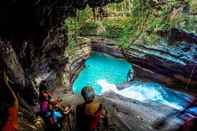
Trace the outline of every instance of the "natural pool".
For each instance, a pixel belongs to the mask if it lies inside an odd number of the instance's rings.
[[[153,101],[161,103],[172,107],[176,109],[182,109],[187,103],[191,98],[191,97],[183,93],[171,90],[167,88],[163,85],[155,82],[149,81],[150,82],[145,82],[141,80],[135,80],[131,82],[129,87],[125,89],[119,90],[116,87],[117,84],[121,84],[127,82],[128,75],[129,69],[132,73],[132,65],[126,61],[121,59],[118,59],[108,55],[100,53],[93,53],[90,58],[87,59],[85,63],[85,67],[80,73],[76,79],[73,84],[73,91],[75,94],[79,94],[81,90],[84,86],[89,85],[93,87],[94,88],[97,95],[100,95],[109,90],[113,91],[120,95],[130,98],[138,100],[142,102],[148,102]]]
[[[93,87],[94,87],[96,94],[100,95],[101,94],[103,93],[105,89],[103,88],[102,88],[101,84],[104,82],[108,83],[119,84],[123,83],[127,81],[127,75],[130,68],[131,70],[131,66],[128,62],[121,59],[117,59],[108,55],[103,54],[99,53],[93,53],[90,58],[86,60],[85,64],[85,68],[81,71],[79,75],[75,81],[73,85],[73,92],[77,94],[78,92],[79,94],[81,90],[84,86],[89,85]]]

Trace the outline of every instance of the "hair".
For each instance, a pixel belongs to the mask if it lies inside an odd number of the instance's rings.
[[[86,102],[93,101],[95,97],[95,93],[94,89],[90,86],[86,86],[81,90],[81,94],[84,99]]]
[[[42,91],[46,91],[47,90],[46,81],[44,80],[42,81],[41,82],[39,88],[40,93]]]

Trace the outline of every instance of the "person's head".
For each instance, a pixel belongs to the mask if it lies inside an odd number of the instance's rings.
[[[46,81],[44,80],[40,83],[39,90],[41,92],[46,91],[47,90]]]
[[[53,105],[51,104],[49,104],[49,110],[52,110],[53,109]]]
[[[93,101],[95,97],[95,93],[94,89],[90,86],[86,86],[82,89],[81,94],[82,96],[86,102],[88,102]]]
[[[57,103],[58,104],[54,105],[54,110],[56,110],[56,111],[60,109],[60,105]]]

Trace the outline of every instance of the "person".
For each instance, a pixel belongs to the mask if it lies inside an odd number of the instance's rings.
[[[127,80],[129,81],[133,81],[134,79],[134,70],[133,69],[129,69],[128,73],[127,74]]]
[[[101,118],[102,108],[102,104],[99,103],[94,100],[95,96],[95,93],[93,88],[89,86],[87,86],[82,89],[81,94],[85,101],[83,104],[78,105],[76,110],[77,122],[77,127],[78,127],[80,131],[95,131],[99,122]]]
[[[19,107],[18,100],[14,92],[10,86],[9,83],[8,79],[6,79],[7,77],[4,73],[2,79],[2,71],[0,74],[1,78],[0,79],[0,112],[0,130],[3,131],[17,131],[18,127],[18,109]]]
[[[52,97],[51,96],[48,92],[47,89],[45,82],[41,82],[39,90],[39,97],[40,111],[41,116],[45,119],[46,116],[49,109],[49,104]]]
[[[73,120],[74,112],[72,106],[69,104],[65,106],[63,106],[64,120],[63,118],[64,130],[69,131],[73,130],[74,129],[73,124],[74,121]]]
[[[62,120],[64,116],[64,114],[60,107],[59,108],[58,102],[52,102],[52,104],[50,104],[49,109],[48,113],[47,111],[48,125],[48,129],[51,130],[57,131],[61,131],[62,127]]]

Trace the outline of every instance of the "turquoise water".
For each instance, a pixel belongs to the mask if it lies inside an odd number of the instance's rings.
[[[93,53],[89,59],[85,62],[85,67],[80,73],[76,80],[74,81],[73,88],[73,92],[76,94],[80,93],[82,88],[87,85],[88,85],[92,86],[95,90],[96,94],[99,95],[104,91],[101,84],[104,82],[115,84],[119,84],[123,83],[127,81],[127,77],[129,70],[133,67],[127,61],[119,59],[117,59],[108,55],[103,54],[99,53]]]
[[[180,110],[184,108],[187,104],[189,100],[190,102],[191,97],[186,94],[182,93],[169,89],[163,85],[156,82],[150,81],[135,80],[131,82],[129,87],[125,88],[126,89],[118,90],[116,87],[117,84],[121,84],[127,81],[128,73],[130,69],[132,73],[132,65],[127,62],[127,61],[115,58],[104,54],[98,53],[93,53],[89,59],[85,62],[85,67],[80,73],[76,80],[74,82],[73,87],[73,91],[76,95],[80,93],[82,88],[87,85],[91,86],[94,88],[97,95],[101,95],[103,93],[108,91],[112,91],[122,96],[129,98],[135,99],[142,102],[146,102],[148,103],[151,101],[167,105],[173,108]]]

